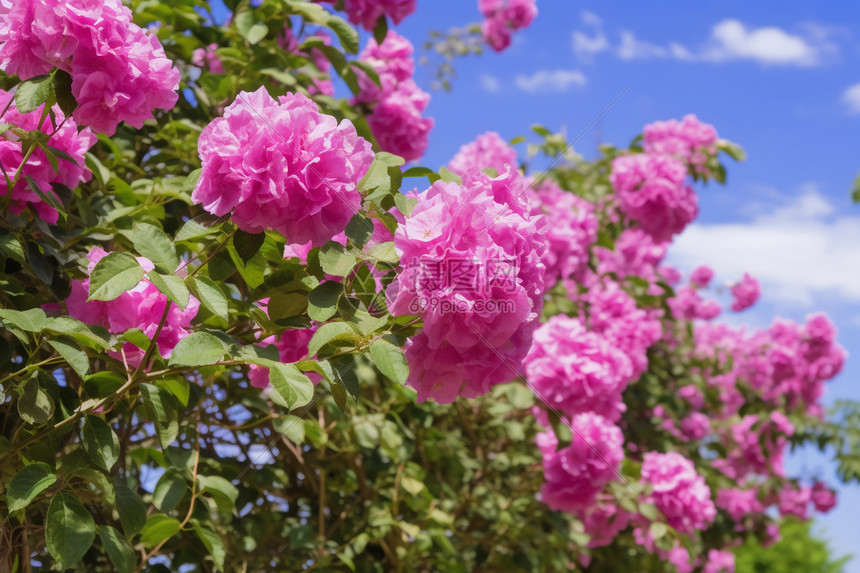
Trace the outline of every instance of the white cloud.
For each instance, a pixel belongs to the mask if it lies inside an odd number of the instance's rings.
[[[782,29],[774,27],[765,27],[749,29],[739,20],[726,19],[713,26],[709,43],[698,59],[713,61],[744,60],[752,60],[768,65],[814,66],[820,62],[819,50],[811,43],[813,39],[790,34]]]
[[[583,61],[590,61],[592,55],[609,49],[609,42],[602,28],[602,20],[595,14],[584,10],[581,15],[581,21],[592,29],[593,35],[588,35],[580,31],[574,31],[571,36],[573,52]]]
[[[838,52],[838,46],[832,41],[834,37],[845,36],[841,29],[811,23],[801,24],[798,33],[791,33],[775,26],[749,27],[737,19],[726,19],[714,24],[706,41],[694,49],[674,41],[664,45],[640,40],[630,30],[619,30],[619,42],[613,46],[604,32],[600,18],[592,13],[583,12],[582,22],[591,29],[591,35],[578,30],[572,33],[573,51],[582,59],[587,61],[594,54],[605,51],[612,51],[622,60],[661,59],[669,58],[681,61],[721,62],[746,60],[769,66],[786,66],[809,67],[820,65],[828,58]]]
[[[746,222],[714,224],[694,224],[684,232],[670,249],[670,261],[688,270],[703,262],[711,265],[721,279],[734,280],[747,271],[761,281],[766,298],[774,301],[812,306],[834,298],[845,302],[860,303],[860,224],[860,216],[839,216],[832,203],[810,186],[800,195],[765,214],[761,214]]]
[[[849,113],[856,115],[860,114],[860,82],[845,89],[842,96],[843,102],[847,108]]]
[[[487,74],[481,74],[479,77],[479,81],[481,86],[486,92],[493,93],[497,93],[500,88],[500,84],[499,80],[495,76]]]
[[[625,30],[621,32],[621,42],[617,49],[617,53],[620,58],[624,60],[665,58],[669,53],[669,49],[653,44],[638,40],[632,32]]]
[[[559,93],[567,91],[572,86],[581,86],[587,83],[586,77],[581,71],[557,69],[558,70],[539,70],[529,76],[522,74],[516,76],[515,81],[515,85],[522,90],[531,93]]]

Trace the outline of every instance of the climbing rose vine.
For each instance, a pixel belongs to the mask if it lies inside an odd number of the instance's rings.
[[[833,324],[824,314],[750,330],[720,316],[745,311],[769,295],[754,275],[722,276],[706,265],[678,270],[666,262],[674,241],[698,217],[699,193],[733,193],[704,183],[725,183],[727,159],[743,160],[743,152],[694,115],[650,124],[626,146],[603,145],[592,158],[573,157],[563,136],[538,125],[523,149],[492,130],[464,144],[438,172],[420,164],[439,129],[415,65],[424,41],[393,30],[420,7],[414,0],[224,0],[225,7],[200,0],[157,2],[0,0],[0,191],[0,570],[185,571],[355,570],[733,571],[738,545],[776,543],[782,523],[831,510],[838,502],[832,485],[816,474],[791,475],[785,462],[790,449],[813,443],[834,453],[842,480],[860,479],[850,435],[860,416],[851,403],[827,413],[822,397],[846,359]],[[484,22],[429,42],[437,54],[503,49],[539,15],[535,0],[479,0],[473,10]]]

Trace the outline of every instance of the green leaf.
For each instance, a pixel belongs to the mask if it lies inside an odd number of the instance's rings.
[[[69,73],[63,70],[57,69],[54,73],[54,86],[57,103],[63,113],[66,117],[71,116],[78,104],[73,95],[72,90],[72,83],[73,79]]]
[[[274,419],[272,423],[274,429],[278,434],[286,437],[295,444],[301,444],[305,439],[305,429],[304,425],[299,417],[292,415],[286,415]]]
[[[668,532],[668,528],[666,524],[661,522],[652,522],[649,527],[649,531],[651,536],[655,541],[661,539]]]
[[[184,406],[188,405],[190,394],[190,385],[187,379],[175,377],[173,378],[162,378],[155,381],[155,384],[160,388],[167,391],[172,395]]]
[[[84,448],[93,462],[102,469],[109,472],[118,460],[120,447],[119,439],[109,424],[98,416],[87,416],[83,429],[83,442]]]
[[[321,348],[327,344],[339,340],[358,340],[359,337],[355,331],[349,324],[342,322],[334,322],[321,325],[314,334],[308,345],[308,355],[312,357],[316,355]]]
[[[228,352],[224,344],[218,337],[206,332],[194,332],[181,340],[174,348],[169,359],[169,365],[188,366],[206,366],[221,361]]]
[[[212,235],[220,231],[220,227],[219,223],[222,219],[211,214],[205,213],[186,221],[175,236],[175,242],[192,241],[204,237]]]
[[[51,500],[46,517],[46,545],[49,552],[61,565],[65,569],[69,568],[81,559],[89,549],[95,539],[96,529],[92,516],[76,498],[66,493],[58,493]]]
[[[401,213],[407,217],[410,216],[418,201],[417,197],[408,197],[400,193],[394,195],[395,205]]]
[[[357,262],[355,256],[347,252],[344,246],[334,241],[328,241],[321,249],[319,253],[320,264],[324,272],[330,275],[341,277],[346,277],[352,270]],[[369,222],[371,231],[373,226]]]
[[[127,381],[127,379],[114,372],[108,371],[100,371],[86,377],[84,381],[84,387],[89,397],[94,398],[103,398],[108,396],[124,385]]]
[[[387,35],[388,29],[387,20],[385,16],[381,15],[377,21],[373,29],[373,34],[374,38],[379,45],[383,43]]]
[[[48,340],[49,344],[60,354],[79,376],[83,377],[87,375],[89,370],[89,359],[86,353],[80,349],[71,337],[67,336],[62,336],[56,339]]]
[[[236,251],[245,264],[258,253],[264,242],[266,237],[266,233],[259,233],[253,234],[238,230],[231,240]]]
[[[269,31],[267,25],[260,23],[258,23],[251,26],[247,33],[246,38],[251,45],[255,45],[265,38]]]
[[[51,99],[54,94],[53,78],[49,75],[40,75],[27,80],[19,84],[15,93],[15,105],[20,113],[28,113],[36,110],[37,108]]]
[[[127,234],[132,242],[136,251],[142,256],[148,259],[161,271],[167,273],[173,273],[179,265],[179,259],[174,246],[168,235],[158,227],[145,223],[138,223]]]
[[[167,470],[161,477],[156,484],[153,490],[153,503],[159,511],[168,512],[175,508],[183,499],[188,488],[186,483],[181,473],[175,470]]]
[[[373,224],[368,218],[361,214],[355,214],[347,225],[345,232],[346,236],[354,242],[358,247],[363,247],[370,239],[374,232],[374,228]]]
[[[226,320],[228,317],[228,301],[220,287],[207,277],[200,276],[188,277],[185,281],[186,285],[205,308],[213,314]]]
[[[10,513],[23,509],[37,496],[56,482],[57,478],[52,468],[44,463],[39,462],[24,466],[10,481],[6,495],[6,499]]]
[[[228,480],[220,476],[199,476],[200,491],[211,496],[215,502],[220,512],[226,517],[228,517],[233,514],[234,506],[239,494],[238,489]]]
[[[385,376],[391,380],[401,384],[405,384],[409,374],[409,368],[402,349],[387,341],[382,339],[376,339],[370,345],[370,354],[373,361],[377,367]]]
[[[450,171],[444,167],[440,167],[439,174],[442,180],[446,182],[453,182],[462,185],[462,179],[457,175]]]
[[[105,350],[110,344],[110,333],[104,328],[100,326],[91,326],[71,317],[65,316],[61,316],[50,319],[44,329],[50,332],[58,334],[65,334],[79,343],[95,350]]]
[[[368,252],[368,257],[377,261],[388,264],[395,265],[399,263],[400,258],[396,251],[395,246],[393,241],[389,241],[375,246]]]
[[[133,256],[124,252],[115,252],[107,255],[98,262],[93,269],[90,278],[88,301],[96,300],[107,301],[113,300],[123,293],[134,289],[144,276],[144,270]]]
[[[270,383],[283,400],[281,405],[290,409],[299,408],[308,404],[313,397],[314,389],[313,384],[309,378],[294,365],[274,362],[269,366]]]
[[[99,536],[103,546],[111,561],[119,573],[133,573],[137,566],[137,558],[133,548],[127,539],[117,530],[109,526],[103,525],[99,527]]]
[[[335,16],[330,16],[326,24],[329,28],[333,30],[338,37],[342,46],[348,53],[353,54],[358,53],[359,47],[359,35],[356,29],[348,23],[339,17]]]
[[[14,260],[22,264],[26,261],[23,248],[19,240],[14,235],[8,234],[2,234],[0,237],[0,254],[6,257]]]
[[[39,308],[34,308],[24,311],[20,311],[9,309],[0,309],[0,319],[8,326],[13,326],[28,332],[39,333],[47,326],[48,320],[43,310]]]
[[[308,297],[308,314],[311,319],[322,322],[328,320],[336,314],[338,305],[339,298],[343,293],[343,285],[335,281],[326,281],[311,291]]]
[[[155,287],[169,299],[178,305],[181,311],[187,308],[190,298],[189,290],[182,278],[171,274],[167,275],[160,274],[153,271],[148,273],[149,279]]]
[[[146,506],[141,499],[136,493],[129,489],[124,481],[117,479],[113,482],[115,493],[115,506],[126,537],[130,538],[140,532],[146,521]]]
[[[36,181],[29,176],[24,175],[30,189],[38,195],[43,201],[56,209],[65,216],[65,212],[63,206],[59,201],[54,194],[50,192],[46,192],[40,188]]]
[[[226,551],[222,539],[213,531],[200,525],[195,519],[194,526],[194,530],[206,548],[212,558],[217,570],[223,572],[226,555]]]
[[[144,399],[144,404],[150,416],[155,422],[157,434],[162,447],[166,447],[175,441],[179,431],[178,415],[178,406],[175,399],[171,394],[153,385],[147,384],[141,384],[140,389]]]
[[[301,315],[308,310],[308,296],[303,293],[278,293],[271,296],[267,308],[268,314],[270,319],[276,321],[281,319],[290,318]]]
[[[141,536],[140,540],[145,546],[154,547],[164,541],[177,534],[180,530],[180,522],[176,519],[163,514],[156,513],[150,516],[147,520],[141,531]]]
[[[22,392],[18,400],[17,408],[20,416],[26,423],[33,425],[42,425],[52,418],[54,411],[54,402],[50,395],[41,386],[38,376],[35,374],[23,384]]]

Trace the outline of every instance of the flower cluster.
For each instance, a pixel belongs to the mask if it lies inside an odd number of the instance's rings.
[[[478,136],[473,142],[463,145],[447,165],[448,169],[456,174],[462,174],[472,169],[482,169],[492,168],[500,172],[508,166],[514,169],[518,168],[517,152],[507,144],[497,132],[490,131]]]
[[[72,93],[78,104],[73,116],[78,124],[88,126],[97,131],[112,135],[121,121],[139,129],[155,109],[171,109],[176,103],[180,74],[167,57],[157,37],[133,24],[131,11],[118,0],[21,0],[0,3],[0,68],[7,73],[25,79],[50,72],[55,67],[68,72],[72,78]]]
[[[482,28],[482,33],[485,40],[495,51],[500,52],[510,46],[513,31],[528,27],[537,15],[536,0],[478,0],[479,9],[485,18]]]
[[[541,500],[554,510],[587,514],[595,521],[599,517],[589,510],[594,504],[598,495],[606,484],[614,479],[623,458],[623,437],[619,428],[598,414],[588,412],[572,417],[570,426],[573,431],[572,444],[559,450],[557,438],[551,430],[538,435],[538,446],[542,453],[545,481],[541,490]]]
[[[509,169],[494,179],[479,171],[467,172],[462,185],[438,181],[418,197],[417,206],[395,233],[395,247],[401,258],[402,271],[387,290],[388,305],[393,315],[419,314],[423,319],[423,330],[408,341],[405,352],[410,365],[409,384],[417,390],[419,401],[433,398],[439,402],[451,402],[458,396],[473,397],[486,393],[491,386],[515,379],[520,364],[528,349],[542,306],[544,267],[541,261],[545,250],[542,219],[532,217],[523,198],[524,184],[520,173]]]
[[[192,295],[184,311],[175,304],[171,305],[160,331],[158,327],[169,299],[145,278],[134,288],[111,301],[87,301],[89,290],[89,279],[72,281],[71,293],[64,303],[69,315],[87,324],[104,326],[111,334],[121,334],[132,328],[140,329],[151,341],[158,331],[158,337],[153,340],[163,358],[168,358],[179,341],[191,332],[189,328],[199,308],[199,301]],[[124,342],[121,352],[110,351],[113,357],[122,360],[133,368],[139,367],[146,351],[129,342]],[[98,262],[109,254],[99,247],[93,247],[87,255],[90,274]],[[150,272],[155,268],[152,262],[139,256],[138,261],[145,271]]]
[[[716,130],[713,126],[699,121],[695,115],[689,114],[680,121],[674,119],[666,121],[659,121],[645,126],[643,133],[643,148],[646,153],[653,154],[672,155],[691,165],[697,173],[706,174],[705,165],[710,157],[716,152],[716,145],[718,138]]]
[[[416,0],[345,0],[344,9],[351,23],[364,27],[367,31],[372,31],[381,17],[389,17],[396,25],[416,10]]]
[[[668,524],[683,533],[691,533],[706,528],[716,517],[716,509],[710,495],[710,491],[703,478],[696,471],[692,462],[676,452],[663,453],[649,452],[644,455],[641,473],[643,482],[650,484],[652,490],[649,499],[667,519]]]
[[[39,218],[51,224],[57,223],[59,212],[53,205],[44,201],[32,186],[36,187],[47,196],[58,199],[54,188],[57,184],[73,190],[80,183],[90,180],[91,173],[85,166],[85,153],[96,143],[96,136],[87,128],[79,131],[73,118],[66,119],[57,105],[52,108],[59,129],[53,129],[51,120],[47,117],[39,124],[43,115],[44,105],[29,113],[20,114],[10,93],[0,90],[0,108],[7,109],[2,122],[27,131],[39,130],[49,135],[48,145],[66,155],[56,157],[57,169],[52,166],[51,161],[43,147],[35,148],[21,169],[18,179],[11,191],[10,212],[20,214],[29,206],[35,211]],[[7,181],[13,179],[24,159],[23,143],[8,132],[0,137],[0,166],[10,179],[0,178],[0,196],[9,194]]]
[[[301,94],[288,94],[275,101],[263,87],[252,93],[241,92],[221,117],[216,119],[203,130],[199,140],[199,149],[203,171],[191,198],[209,212],[221,216],[233,211],[233,220],[240,229],[254,234],[273,229],[283,234],[289,243],[321,245],[341,231],[358,210],[361,200],[356,185],[372,163],[373,154],[369,143],[357,135],[355,128],[347,119],[338,124],[334,117],[320,113],[316,104]]]
[[[195,49],[192,55],[192,63],[196,66],[207,69],[209,73],[216,74],[224,74],[224,69],[221,60],[217,54],[218,44],[213,43],[204,48]]]
[[[424,153],[428,145],[429,134],[434,124],[434,119],[421,116],[430,102],[430,95],[419,88],[413,79],[414,65],[412,58],[413,47],[409,41],[390,29],[381,45],[371,38],[358,59],[373,67],[379,77],[379,85],[364,74],[359,74],[360,92],[352,102],[369,106],[368,123],[382,150],[401,156],[407,161],[418,160]]]
[[[668,155],[635,154],[618,156],[612,163],[612,173],[610,180],[619,202],[622,212],[640,228],[659,242],[667,241],[674,235],[680,233],[698,214],[697,197],[691,187],[685,183],[687,170],[683,162]]]
[[[739,312],[754,305],[758,300],[761,294],[761,288],[758,280],[752,277],[748,274],[745,274],[739,282],[732,286],[731,290],[733,297],[733,301],[731,307],[733,311]]]

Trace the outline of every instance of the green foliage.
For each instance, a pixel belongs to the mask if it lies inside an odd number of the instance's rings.
[[[736,559],[736,573],[794,573],[802,571],[806,573],[841,573],[850,556],[836,558],[825,540],[813,533],[814,523],[789,519],[784,522],[780,529],[781,539],[768,547],[763,547],[755,538],[749,538],[734,552]]]

